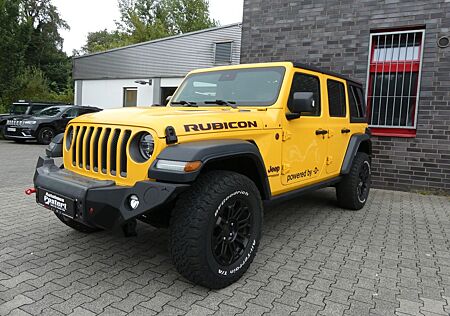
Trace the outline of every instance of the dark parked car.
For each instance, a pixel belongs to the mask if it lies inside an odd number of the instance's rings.
[[[4,129],[8,119],[10,119],[19,115],[27,116],[31,116],[50,106],[63,105],[66,104],[51,102],[36,102],[20,100],[21,101],[16,102],[11,105],[8,113],[0,114],[0,134],[4,134]]]
[[[55,135],[64,132],[66,126],[70,120],[81,115],[101,111],[101,109],[95,107],[64,105],[55,106],[49,107],[31,116],[27,115],[18,116],[8,119],[5,128],[5,138],[19,142],[24,142],[28,140],[36,140],[42,144],[49,144]]]

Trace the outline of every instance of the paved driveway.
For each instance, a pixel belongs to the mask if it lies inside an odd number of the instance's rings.
[[[83,235],[64,226],[48,211],[35,205],[33,198],[24,195],[23,191],[30,186],[36,157],[44,151],[43,146],[33,144],[21,145],[0,140],[0,315],[56,314],[92,315],[96,314],[115,315],[189,314],[194,315],[218,314],[231,315],[235,314],[312,315],[450,315],[450,202],[449,198],[379,190],[373,190],[367,206],[360,212],[343,211],[335,206],[334,190],[326,189],[266,210],[263,238],[259,252],[251,268],[238,283],[219,291],[210,291],[191,284],[178,275],[167,253],[167,232],[142,225],[138,226],[138,237],[128,239],[105,232],[92,235]]]

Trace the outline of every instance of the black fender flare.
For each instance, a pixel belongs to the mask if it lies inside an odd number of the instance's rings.
[[[258,187],[262,190],[261,194],[263,199],[269,199],[271,195],[270,187],[267,176],[265,165],[259,150],[256,145],[248,141],[242,140],[232,140],[220,140],[198,141],[183,143],[167,147],[160,153],[151,166],[148,174],[150,179],[154,179],[158,181],[176,183],[191,183],[195,181],[201,172],[209,162],[230,158],[242,157],[251,158],[258,171],[259,183]],[[202,166],[199,170],[192,172],[180,172],[156,169],[156,165],[159,160],[182,161],[190,162],[195,161],[202,161]]]
[[[352,135],[348,145],[341,169],[341,175],[345,175],[349,173],[355,157],[360,148],[361,144],[366,143],[368,144],[368,153],[370,157],[372,154],[372,145],[369,133],[361,134],[356,134]]]

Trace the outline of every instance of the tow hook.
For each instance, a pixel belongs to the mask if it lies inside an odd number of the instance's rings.
[[[36,193],[36,189],[34,188],[30,188],[26,190],[25,193],[25,194],[29,196]]]

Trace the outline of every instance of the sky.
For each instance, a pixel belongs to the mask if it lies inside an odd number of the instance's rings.
[[[87,33],[105,29],[113,30],[115,26],[114,21],[119,19],[120,16],[117,4],[117,0],[79,0],[75,1],[65,0],[53,0],[54,5],[56,5],[62,17],[69,25],[71,29],[68,31],[62,30],[61,34],[64,39],[64,44],[63,49],[71,56],[73,49],[79,49],[86,43]],[[220,25],[225,25],[243,21],[242,20],[243,4],[243,0],[210,0],[210,13],[212,18],[219,21]]]

